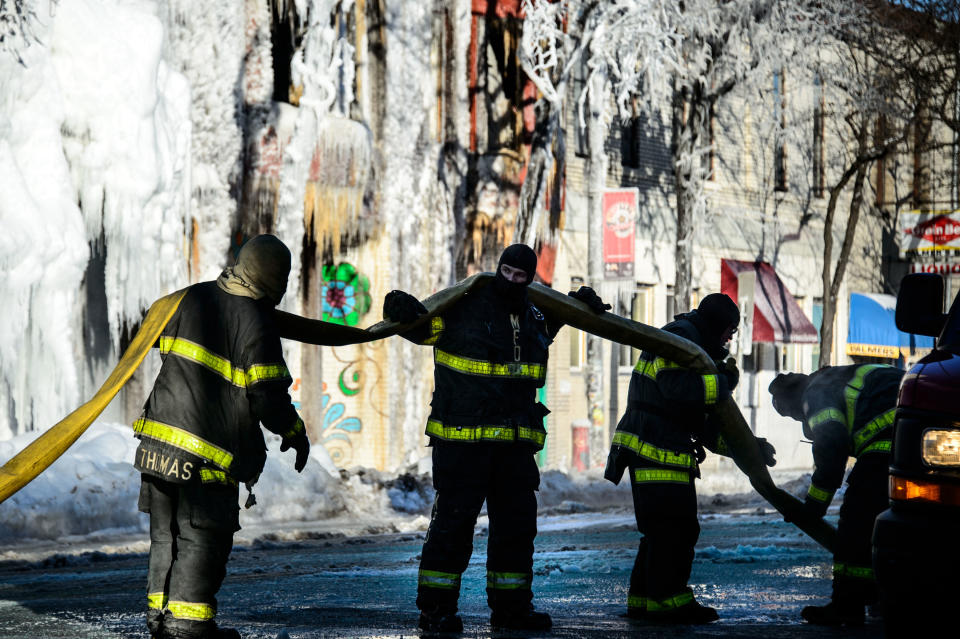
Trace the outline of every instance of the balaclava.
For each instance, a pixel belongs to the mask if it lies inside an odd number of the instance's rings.
[[[266,297],[275,305],[280,303],[286,290],[291,264],[291,254],[283,242],[273,235],[263,234],[255,237],[246,242],[240,250],[235,265],[224,270],[217,282],[219,287],[229,293],[259,299]]]
[[[697,309],[697,314],[701,320],[699,327],[703,334],[706,343],[704,348],[713,358],[718,359],[726,355],[726,349],[725,344],[721,342],[722,335],[729,328],[738,326],[740,321],[740,312],[736,303],[728,295],[721,293],[712,293],[702,299]],[[716,357],[719,352],[720,357]]]
[[[526,301],[526,288],[531,283],[536,272],[537,262],[537,256],[531,248],[523,244],[513,244],[505,249],[501,255],[498,263],[494,283],[495,290],[511,311],[518,312],[523,308]],[[524,271],[527,275],[526,283],[521,284],[508,281],[501,273],[501,268],[504,264]]]
[[[768,388],[774,402],[774,406],[778,413],[803,422],[803,431],[805,436],[812,439],[812,434],[803,418],[802,396],[809,379],[809,375],[797,373],[781,373],[773,379]]]

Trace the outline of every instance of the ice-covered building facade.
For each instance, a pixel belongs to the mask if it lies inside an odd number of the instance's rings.
[[[536,96],[515,58],[520,35],[519,2],[443,1],[416,3],[381,0],[237,0],[201,6],[181,1],[60,0],[36,3],[19,42],[6,41],[0,60],[0,185],[0,219],[7,230],[0,251],[4,273],[0,293],[9,302],[0,329],[0,438],[49,427],[92,394],[118,358],[149,304],[164,293],[216,276],[249,236],[265,232],[277,234],[294,252],[294,272],[282,308],[330,321],[365,326],[379,319],[383,294],[396,287],[424,297],[468,273],[491,268],[501,248],[511,240]],[[295,378],[293,390],[315,442],[323,444],[337,464],[397,468],[416,462],[424,456],[423,425],[431,388],[430,351],[398,340],[335,349],[287,344],[287,358]],[[104,416],[126,422],[137,414],[159,362],[151,358]]]

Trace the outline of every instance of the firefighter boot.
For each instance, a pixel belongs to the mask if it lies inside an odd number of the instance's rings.
[[[495,628],[504,628],[520,630],[549,630],[552,626],[552,619],[548,613],[536,611],[531,603],[527,607],[515,608],[507,608],[501,607],[493,610],[490,619],[491,626]]]
[[[863,604],[845,604],[832,600],[829,604],[822,606],[807,606],[802,609],[801,615],[809,624],[828,626],[859,626],[864,624],[865,613]]]
[[[460,616],[456,614],[456,608],[451,609],[440,607],[421,610],[418,626],[422,630],[430,632],[459,633],[463,631],[463,624]]]

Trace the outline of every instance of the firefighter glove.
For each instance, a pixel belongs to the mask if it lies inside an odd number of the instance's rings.
[[[730,357],[725,360],[715,362],[719,372],[726,377],[730,391],[734,390],[739,382],[740,372],[736,365],[734,358]]]
[[[301,433],[293,438],[286,438],[281,442],[280,451],[283,452],[292,447],[296,452],[295,468],[297,472],[301,472],[305,466],[309,456],[310,444],[308,439],[305,433]]]
[[[428,313],[426,307],[415,297],[403,291],[397,290],[392,290],[385,297],[383,305],[383,314],[388,320],[404,324],[411,323],[424,314]]]
[[[591,287],[581,286],[578,290],[569,292],[568,295],[587,304],[590,309],[595,313],[600,314],[607,310],[611,310],[611,305],[604,303],[600,297]]]
[[[776,462],[775,456],[776,452],[775,447],[764,438],[757,437],[756,440],[765,464],[770,467],[775,466]]]
[[[824,502],[818,501],[809,497],[808,496],[804,503],[804,508],[813,516],[817,518],[822,518],[826,513],[829,504]]]

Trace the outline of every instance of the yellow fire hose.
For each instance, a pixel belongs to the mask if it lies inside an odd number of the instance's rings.
[[[106,407],[139,366],[178,307],[187,290],[183,289],[155,301],[151,306],[139,330],[108,378],[93,397],[45,432],[0,468],[0,504],[37,476],[65,452],[82,434]]]
[[[138,367],[176,310],[185,293],[185,289],[159,299],[151,306],[141,327],[115,368],[94,397],[44,433],[0,468],[0,503],[31,481],[68,449],[105,408]],[[560,317],[569,325],[613,341],[652,352],[699,372],[717,373],[713,362],[698,345],[670,333],[610,313],[596,314],[583,303],[542,285],[532,284],[529,289],[530,300],[549,314]],[[770,476],[754,437],[732,398],[721,403],[715,410],[721,421],[721,432],[736,464],[749,478],[754,488],[785,517],[830,551],[835,548],[837,530],[821,519],[808,515],[799,500],[776,486]],[[473,288],[486,285],[492,278],[492,274],[482,273],[470,277],[423,300],[430,313],[405,326],[385,320],[365,329],[342,326],[278,311],[276,321],[281,337],[312,344],[333,345],[367,342],[408,330],[443,312]]]

